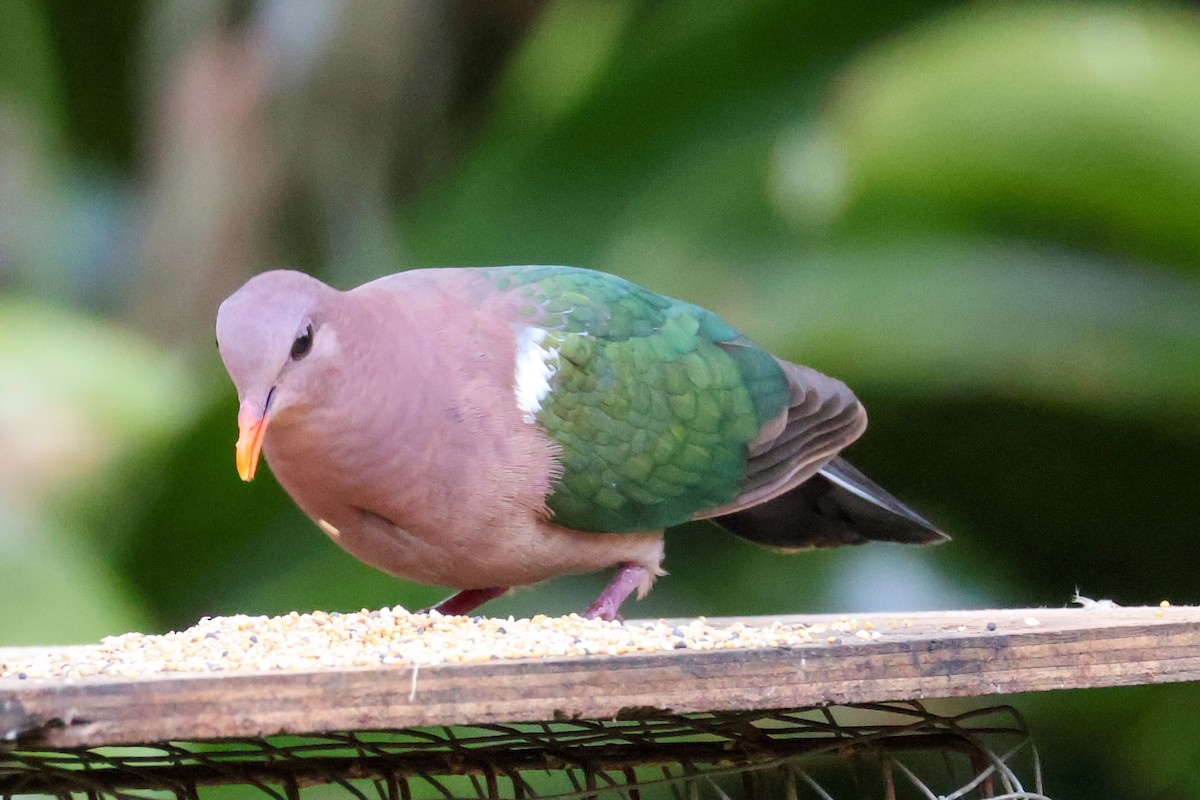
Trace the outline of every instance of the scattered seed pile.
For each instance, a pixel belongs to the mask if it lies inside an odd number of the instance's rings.
[[[699,650],[744,649],[805,644],[817,641],[840,643],[842,634],[870,641],[881,637],[871,624],[846,617],[834,623],[810,625],[776,622],[766,626],[750,626],[740,622],[713,626],[703,617],[685,623],[651,622],[624,623],[587,620],[575,614],[563,617],[535,616],[529,619],[447,616],[434,612],[411,613],[399,606],[355,613],[316,612],[275,617],[237,615],[229,617],[205,618],[187,630],[159,635],[132,633],[105,638],[98,644],[25,652],[0,664],[0,677],[21,679],[109,677],[133,678],[168,673],[200,673],[466,663],[478,663],[499,659],[636,654],[680,649]]]

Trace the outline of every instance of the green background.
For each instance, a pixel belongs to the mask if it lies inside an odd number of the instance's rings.
[[[700,525],[668,538],[667,577],[628,614],[642,616],[1066,605],[1075,591],[1124,604],[1198,602],[1195,506],[1200,480],[1200,18],[1194,5],[1143,3],[570,2],[520,4],[8,1],[0,8],[0,646],[94,641],[105,634],[186,626],[202,615],[430,604],[445,593],[379,575],[336,549],[293,507],[266,471],[249,487],[233,471],[236,401],[211,342],[216,303],[257,270],[302,267],[342,287],[411,266],[553,262],[603,269],[712,309],[775,353],[848,381],[871,412],[871,427],[848,457],[955,537],[949,545],[919,550],[882,546],[781,557]],[[1200,798],[1200,692],[1188,685],[1018,697],[1037,738],[1053,798]],[[487,606],[490,614],[566,613],[586,607],[606,578],[586,575],[521,591]]]

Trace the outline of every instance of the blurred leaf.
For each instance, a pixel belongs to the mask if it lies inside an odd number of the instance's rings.
[[[1197,771],[1200,764],[1194,744],[1200,732],[1200,724],[1194,711],[1200,698],[1200,685],[1190,682],[1028,694],[1015,697],[1029,725],[1046,768],[1046,791],[1055,800],[1114,798],[1125,800],[1177,800],[1200,797],[1200,782]]]
[[[12,104],[34,119],[45,136],[60,138],[63,131],[63,117],[64,111],[53,52],[49,42],[44,5],[34,0],[8,0],[3,7],[3,19],[0,25],[0,120],[6,104]]]
[[[534,33],[526,38],[497,99],[498,114],[492,121],[493,130],[528,131],[544,128],[571,111],[593,87],[619,36],[634,11],[633,4],[627,0],[596,3],[585,0],[563,0],[547,6],[542,13]]]
[[[64,292],[69,285],[61,259],[65,238],[63,213],[66,209],[60,160],[65,130],[65,109],[58,83],[58,66],[50,41],[44,5],[33,0],[13,0],[0,10],[0,286],[17,285],[51,294]]]
[[[891,392],[930,395],[977,393],[1048,400],[1098,411],[1140,415],[1155,424],[1200,424],[1200,282],[1189,278],[1145,271],[1060,251],[993,241],[907,239],[829,249],[794,266],[721,283],[716,274],[694,300],[711,305],[779,354],[831,371],[855,385],[884,384]]]
[[[1124,605],[1154,604],[1165,597],[1180,603],[1200,603],[1200,590],[1194,579],[1195,501],[1186,488],[1200,483],[1200,427],[1173,424],[1168,420],[1085,413],[1074,407],[1009,398],[926,396],[868,383],[856,387],[871,415],[868,430],[844,455],[878,482],[929,517],[954,538],[946,546],[910,551],[969,591],[997,598],[1012,606],[1064,605],[1076,588],[1089,597],[1108,597]]]
[[[718,5],[694,1],[640,6],[631,18],[604,17],[602,52],[587,27],[591,6],[574,5],[544,17],[530,40],[531,54],[519,55],[498,94],[500,106],[456,175],[424,196],[403,225],[417,263],[568,263],[592,266],[627,238],[655,228],[663,216],[676,234],[735,252],[737,245],[760,241],[764,232],[780,235],[787,229],[771,204],[766,173],[778,131],[821,100],[824,80],[861,45],[919,17],[923,7],[943,4],[783,3],[766,0]],[[548,114],[535,98],[530,85],[564,99]],[[551,80],[561,83],[557,91],[545,88]]]
[[[875,228],[883,221],[939,225],[949,221],[1061,239],[1121,253],[1200,265],[1200,136],[1200,16],[1192,9],[1156,8],[1149,4],[1022,3],[972,5],[869,51],[842,76],[821,128],[803,130],[780,171],[796,217],[819,219],[844,206],[848,224]],[[802,179],[829,172],[831,163],[845,174],[816,191]]]
[[[1146,794],[1155,797],[1200,797],[1200,753],[1191,745],[1200,738],[1200,721],[1194,711],[1200,698],[1200,686],[1193,682],[1181,685],[1156,687],[1140,687],[1120,700],[1129,711],[1124,715],[1112,714],[1110,706],[1104,705],[1107,716],[1120,722],[1122,731],[1113,759],[1122,765],[1127,776],[1138,776],[1137,782]]]
[[[77,3],[70,0],[41,0],[39,5],[44,9],[64,98],[63,107],[68,143],[77,155],[91,163],[106,161],[131,166],[138,142],[135,110],[139,99],[133,87],[139,75],[138,59],[143,55],[144,0],[127,0],[107,4]]]
[[[195,410],[194,388],[182,365],[128,331],[70,312],[17,299],[0,297],[0,375],[6,376],[0,391],[0,449],[6,456],[0,464],[0,501],[30,507],[48,501],[52,492],[102,472],[102,468],[177,429]]]
[[[131,509],[117,488],[121,462],[176,430],[194,409],[193,385],[179,364],[129,332],[73,313],[14,298],[0,298],[0,499],[0,609],[0,640],[7,644],[83,641],[146,623],[128,587],[105,558],[104,543],[120,537]],[[96,535],[85,539],[77,517],[80,511],[93,520]]]
[[[36,521],[13,513],[0,505],[0,610],[0,646],[64,644],[93,642],[105,636],[143,628],[148,620],[120,577],[109,568],[99,553],[85,543],[76,533],[58,528],[43,518]]]

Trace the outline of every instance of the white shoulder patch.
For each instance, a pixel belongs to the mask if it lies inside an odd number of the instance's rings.
[[[547,341],[547,331],[541,328],[519,325],[514,326],[516,338],[516,350],[514,390],[517,407],[524,413],[524,422],[532,424],[542,407],[542,402],[551,390],[551,380],[558,371],[559,358],[557,349],[552,341]]]

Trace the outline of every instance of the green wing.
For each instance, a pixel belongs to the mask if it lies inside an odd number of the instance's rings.
[[[493,288],[506,298],[515,324],[538,332],[537,345],[546,358],[547,390],[533,411],[536,421],[561,448],[562,474],[546,501],[558,524],[578,530],[618,532],[656,530],[676,525],[737,498],[746,475],[747,447],[764,424],[788,408],[789,383],[775,359],[708,310],[657,294],[605,273],[565,267],[519,267],[484,269]]]

